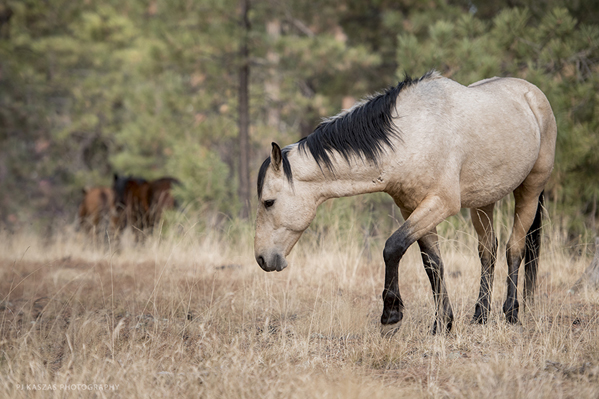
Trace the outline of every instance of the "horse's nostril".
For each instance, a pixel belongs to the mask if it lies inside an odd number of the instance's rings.
[[[264,268],[265,266],[265,262],[263,257],[261,256],[259,256],[256,258],[257,262],[261,268]]]

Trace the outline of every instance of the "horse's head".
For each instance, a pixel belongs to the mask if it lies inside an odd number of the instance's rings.
[[[260,171],[258,181],[258,195],[260,202],[256,217],[254,246],[256,259],[261,268],[266,271],[282,271],[287,265],[286,257],[316,214],[317,199],[306,184],[299,181],[292,182],[291,165],[283,155],[280,148],[276,143],[272,143],[272,150],[270,158],[265,161]]]
[[[124,206],[125,202],[125,189],[127,182],[129,179],[128,177],[120,176],[114,172],[113,177],[113,183],[112,187],[115,197],[115,205]]]

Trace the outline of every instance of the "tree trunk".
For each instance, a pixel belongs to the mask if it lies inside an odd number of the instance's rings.
[[[281,32],[281,22],[277,19],[273,19],[267,23],[267,33],[271,44],[266,56],[268,62],[269,72],[268,76],[265,82],[265,93],[268,100],[267,105],[267,125],[272,128],[278,129],[280,124],[280,111],[279,107],[280,97],[280,89],[281,79],[278,71],[280,59],[278,53],[274,50],[276,43],[280,36]]]
[[[242,33],[241,42],[239,53],[240,58],[238,103],[239,107],[239,118],[238,122],[239,126],[239,198],[242,203],[241,218],[248,218],[250,214],[250,187],[249,164],[249,74],[250,76],[248,39],[250,28],[249,15],[250,4],[250,0],[240,0]]]
[[[599,236],[595,240],[595,245],[596,247],[594,257],[591,263],[580,278],[576,282],[569,291],[570,293],[574,293],[578,292],[581,288],[585,287],[595,289],[599,289]]]

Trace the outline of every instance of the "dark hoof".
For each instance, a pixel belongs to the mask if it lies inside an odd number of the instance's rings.
[[[432,326],[431,331],[431,335],[435,335],[438,333],[448,333],[451,331],[453,323],[453,318],[451,318],[451,319],[444,323],[443,322],[435,321]],[[443,327],[439,328],[440,324],[441,325],[444,324],[444,329]]]
[[[399,322],[392,324],[381,324],[380,330],[382,338],[386,338],[388,339],[393,337],[397,332],[401,326],[402,322],[403,321],[399,321]]]
[[[401,325],[403,317],[403,313],[396,309],[390,309],[385,306],[381,318],[381,335],[386,338],[392,337],[398,330]]]
[[[403,317],[403,304],[401,298],[398,293],[391,290],[385,289],[382,294],[383,302],[383,312],[381,318],[381,324],[386,325],[390,324],[394,324],[401,321]]]
[[[389,325],[396,324],[402,320],[403,318],[403,313],[397,309],[389,309],[388,307],[384,307],[383,313],[381,317],[381,324],[384,325]]]

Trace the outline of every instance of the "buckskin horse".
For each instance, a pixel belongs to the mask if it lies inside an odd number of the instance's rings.
[[[507,296],[502,308],[508,323],[518,323],[519,303],[517,297],[518,272],[521,261],[525,257],[524,303],[532,302],[538,266],[543,190],[553,168],[557,129],[555,119],[547,98],[536,86],[521,79],[497,77],[480,81],[466,87],[431,70],[419,79],[409,78],[323,122],[308,137],[282,149],[273,142],[271,153],[260,168],[257,187],[259,201],[255,226],[255,258],[264,271],[282,271],[287,265],[286,257],[315,216],[317,207],[327,199],[376,192],[388,193],[400,209],[406,221],[386,241],[383,253],[385,272],[381,334],[393,334],[401,324],[404,308],[398,285],[398,264],[409,246],[418,241],[426,272],[432,287],[436,311],[431,333],[450,331],[454,318],[444,280],[444,268],[439,248],[436,226],[446,218],[459,212],[460,208],[470,208],[471,219],[478,236],[478,249],[481,262],[481,281],[473,322],[486,323],[489,315],[497,246],[493,225],[493,204],[513,191],[515,202],[514,224],[507,245]]]

